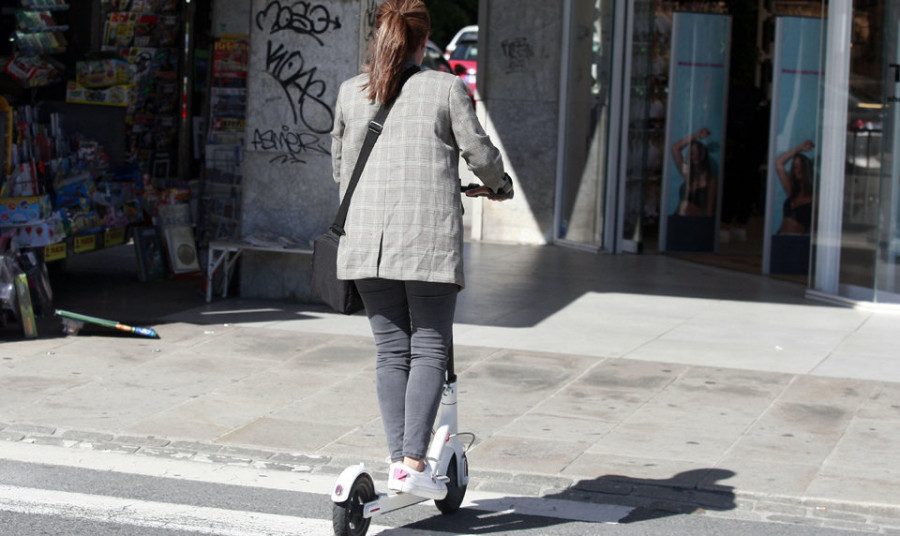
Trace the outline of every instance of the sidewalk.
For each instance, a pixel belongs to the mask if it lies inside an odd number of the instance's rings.
[[[478,436],[469,456],[473,486],[479,489],[641,506],[642,513],[705,511],[712,515],[791,522],[851,530],[900,531],[900,333],[897,316],[824,305],[804,299],[802,285],[708,267],[664,256],[604,256],[557,248],[468,244],[466,289],[460,296],[455,335],[460,394],[460,429]],[[196,287],[174,302],[195,305],[152,319],[159,341],[94,331],[68,337],[52,335],[0,344],[0,439],[331,473],[360,460],[380,470],[386,451],[374,393],[373,346],[365,317],[334,315],[317,306],[231,298],[206,305]],[[159,305],[150,293],[136,299],[149,310]],[[138,301],[118,306],[133,312]]]

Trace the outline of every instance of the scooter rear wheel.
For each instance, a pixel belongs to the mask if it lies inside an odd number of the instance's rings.
[[[348,499],[343,502],[333,504],[333,527],[335,536],[365,536],[372,519],[363,517],[363,504],[375,499],[376,495],[372,478],[367,474],[360,474],[354,481],[348,493]]]
[[[459,474],[456,456],[454,455],[451,459],[448,466],[446,475],[449,479],[447,483],[447,494],[443,500],[435,500],[435,504],[442,514],[450,514],[456,512],[460,507],[462,503],[467,489],[467,485],[459,485]],[[467,461],[464,454],[462,460],[464,467]]]

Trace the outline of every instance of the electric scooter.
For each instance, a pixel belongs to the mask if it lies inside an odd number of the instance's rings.
[[[458,510],[464,499],[469,478],[466,452],[476,439],[473,433],[457,432],[457,378],[454,371],[452,344],[443,389],[439,417],[426,456],[426,469],[432,472],[441,481],[445,482],[447,490],[445,497],[433,501],[442,514],[449,514]],[[390,512],[429,500],[408,493],[380,492],[376,490],[372,473],[361,463],[344,469],[338,478],[331,496],[333,503],[333,527],[335,536],[364,536],[368,530],[372,517]],[[470,438],[469,442],[464,444],[460,437]]]
[[[439,416],[425,460],[426,469],[446,484],[447,491],[444,497],[434,500],[439,512],[449,514],[458,510],[463,502],[469,480],[466,453],[475,440],[475,434],[468,432],[458,432],[457,407],[457,377],[454,371],[453,346],[451,342],[450,352],[443,389]],[[372,474],[364,463],[345,468],[338,478],[331,496],[333,503],[333,527],[335,536],[364,536],[374,516],[394,511],[429,500],[408,493],[380,492],[376,490]],[[463,193],[480,186],[476,182],[460,186]],[[465,446],[460,437],[470,438]],[[480,194],[476,197],[489,197],[488,194]]]

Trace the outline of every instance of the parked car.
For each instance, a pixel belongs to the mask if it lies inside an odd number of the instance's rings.
[[[459,42],[464,40],[469,41],[477,41],[478,37],[478,25],[469,25],[471,26],[466,26],[459,30],[451,40],[445,49],[444,55],[445,59],[449,60],[452,53]]]
[[[462,40],[457,43],[448,61],[454,73],[462,78],[467,84],[470,95],[474,96],[476,87],[477,67],[477,60],[478,44],[477,40]]]
[[[421,66],[426,69],[430,69],[453,74],[452,68],[449,63],[444,57],[440,49],[436,44],[429,40],[426,44],[426,49],[424,58]]]

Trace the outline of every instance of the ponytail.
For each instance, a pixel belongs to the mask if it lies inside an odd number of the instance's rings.
[[[427,38],[430,32],[430,18],[427,8],[421,0],[386,0],[378,9],[375,22],[376,34],[370,46],[369,60],[364,69],[369,73],[369,80],[364,87],[370,100],[381,103],[385,103],[395,98],[399,90],[400,76],[407,59],[411,57]]]

